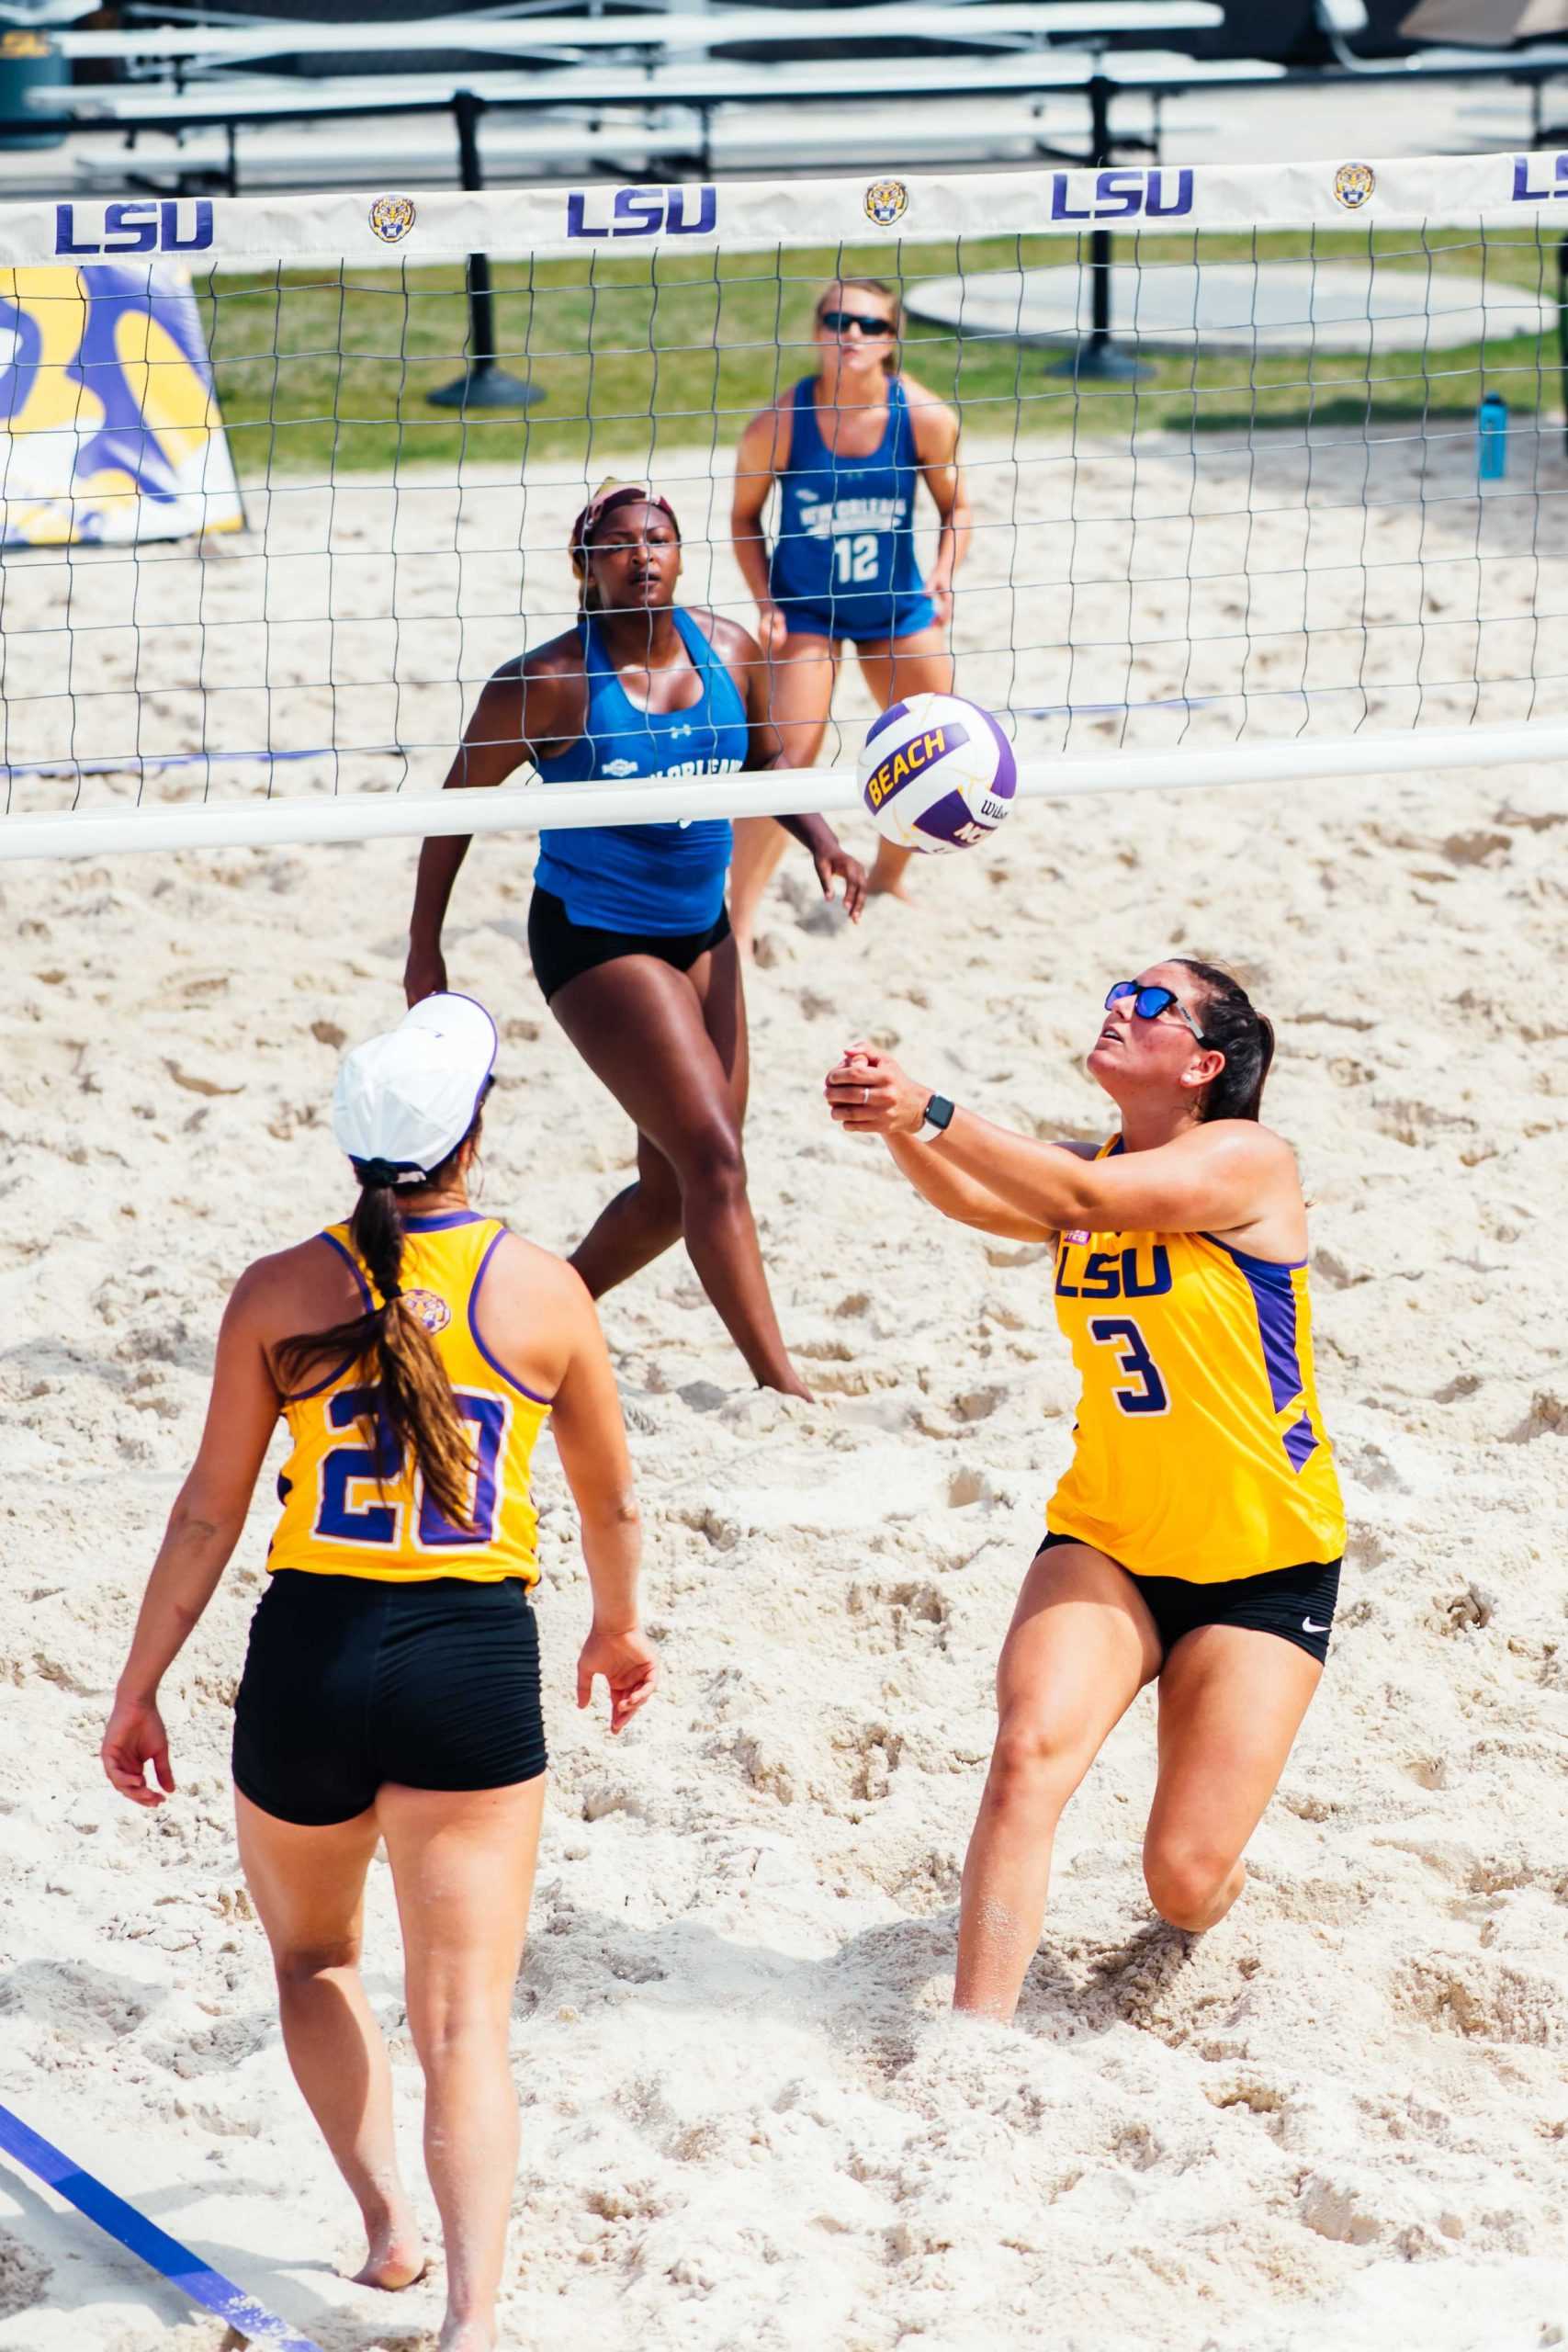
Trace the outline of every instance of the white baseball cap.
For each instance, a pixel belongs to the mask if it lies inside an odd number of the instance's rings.
[[[444,992],[426,997],[411,1008],[398,1026],[351,1049],[342,1063],[332,1099],[333,1136],[360,1171],[378,1182],[412,1185],[422,1182],[448,1157],[468,1132],[491,1080],[498,1040],[495,1023],[487,1010],[470,996]]]

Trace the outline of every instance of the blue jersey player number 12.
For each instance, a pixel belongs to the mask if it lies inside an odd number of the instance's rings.
[[[851,644],[879,710],[918,693],[953,691],[953,665],[947,643],[955,574],[967,548],[972,523],[958,454],[958,415],[901,368],[899,307],[893,290],[878,279],[841,279],[820,290],[814,319],[815,369],[750,422],[739,446],[732,516],[733,553],[759,607],[758,640],[769,664],[769,712],[795,767],[818,763],[843,645]],[[783,851],[784,838],[773,819],[747,819],[737,825],[730,917],[743,953],[749,948],[762,893]],[[910,852],[883,842],[869,882],[872,892],[900,897]],[[923,575],[914,540],[920,488],[928,493],[939,527],[934,560]]]

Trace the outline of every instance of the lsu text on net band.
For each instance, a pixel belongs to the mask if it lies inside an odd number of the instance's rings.
[[[850,806],[852,721],[810,771],[441,794],[434,790],[486,676],[577,618],[567,547],[573,514],[605,475],[649,480],[682,517],[684,600],[755,622],[728,542],[734,447],[748,419],[813,370],[817,298],[836,278],[879,277],[902,299],[901,368],[959,416],[976,530],[953,597],[957,690],[996,710],[1016,741],[1023,789],[1058,795],[1545,761],[1568,752],[1568,577],[1559,528],[1568,481],[1558,419],[1559,243],[1568,227],[1568,153],[1244,168],[1175,165],[689,186],[0,206],[0,300],[12,338],[0,495],[1,857],[625,821]],[[439,412],[428,401],[468,351],[466,255],[493,262],[498,358],[544,396],[525,412]],[[1116,329],[1144,367],[1113,385],[1076,371],[1101,231],[1112,230]],[[1476,413],[1487,394],[1506,403],[1504,469],[1480,478]],[[807,521],[852,562],[853,499]]]

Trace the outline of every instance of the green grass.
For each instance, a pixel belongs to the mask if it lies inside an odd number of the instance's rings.
[[[807,343],[815,288],[837,268],[889,272],[886,247],[861,251],[791,250],[783,256],[715,254],[558,260],[494,265],[497,339],[503,365],[532,377],[546,397],[532,412],[464,416],[429,407],[426,395],[460,373],[468,317],[461,266],[321,275],[295,269],[222,277],[198,283],[220,401],[243,481],[488,464],[547,464],[576,470],[644,441],[650,413],[663,446],[731,444],[746,417],[811,365]],[[1515,413],[1557,412],[1560,380],[1555,340],[1526,335],[1439,353],[1381,355],[1370,379],[1366,360],[1344,355],[1159,352],[1137,386],[1093,387],[1050,372],[1061,350],[951,334],[912,320],[904,357],[911,371],[960,406],[969,432],[1097,440],[1155,432],[1247,436],[1250,424],[1280,431],[1408,429],[1428,416],[1457,432],[1486,388],[1501,390]],[[1365,257],[1370,239],[1382,268],[1480,270],[1556,300],[1555,248],[1531,231],[1418,234],[1346,232],[1120,238],[1117,258],[1165,261]],[[964,243],[964,270],[1056,266],[1074,256],[1069,239],[1008,237]],[[955,245],[906,243],[899,251],[904,284],[959,268]]]

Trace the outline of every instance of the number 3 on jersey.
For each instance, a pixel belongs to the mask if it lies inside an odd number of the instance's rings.
[[[1087,1328],[1093,1341],[1118,1349],[1118,1369],[1128,1382],[1137,1382],[1136,1386],[1120,1386],[1114,1391],[1116,1403],[1128,1415],[1160,1415],[1169,1410],[1169,1401],[1162,1379],[1136,1323],[1130,1317],[1091,1317]]]

